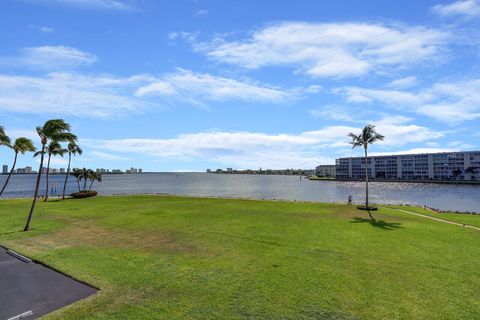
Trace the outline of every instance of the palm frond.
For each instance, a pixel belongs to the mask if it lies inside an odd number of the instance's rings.
[[[2,126],[0,126],[0,145],[6,146],[10,146],[10,144],[11,142],[9,137],[5,134],[4,127]]]
[[[383,141],[385,137],[382,135],[376,132],[375,127],[374,125],[370,124],[368,124],[363,128],[361,133],[358,135],[352,134],[354,133],[349,133],[348,135],[351,139],[351,140],[350,144],[354,147],[353,148],[362,146],[367,149],[368,145],[372,144],[378,141]]]
[[[68,145],[67,150],[68,148],[68,152],[74,155],[76,154],[81,155],[82,155],[83,151],[75,142],[70,142]]]
[[[16,139],[14,143],[13,148],[17,153],[20,152],[21,154],[25,154],[27,152],[32,152],[36,151],[36,149],[33,143],[30,139],[24,137],[20,137]]]
[[[34,153],[34,157],[40,156],[42,153],[42,151],[38,151]],[[44,154],[47,152],[43,152]]]

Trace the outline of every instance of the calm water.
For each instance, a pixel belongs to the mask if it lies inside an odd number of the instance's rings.
[[[296,176],[233,175],[197,173],[157,173],[153,174],[127,175],[104,175],[103,183],[94,183],[94,189],[103,194],[117,194],[160,193],[193,196],[234,197],[265,199],[301,200],[325,202],[346,202],[348,195],[352,195],[355,203],[363,201],[364,183],[358,182],[315,181],[301,180]],[[444,210],[472,211],[480,212],[480,186],[427,184],[399,183],[385,183],[375,182],[370,184],[370,196],[372,202],[378,203],[426,205]],[[9,197],[29,197],[33,195],[35,175],[17,175],[13,176],[4,196]],[[62,194],[64,176],[55,175],[50,177],[50,181],[57,182],[56,194]],[[76,180],[69,177],[68,192],[77,191]],[[0,176],[0,184],[5,180],[6,176]],[[42,194],[46,188],[42,180]]]

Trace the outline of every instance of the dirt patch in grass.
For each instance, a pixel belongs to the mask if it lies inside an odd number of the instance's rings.
[[[180,232],[176,231],[158,230],[153,231],[127,230],[119,230],[103,227],[96,221],[70,219],[69,226],[51,234],[47,235],[42,235],[17,241],[17,244],[28,247],[29,249],[38,252],[45,252],[55,249],[63,249],[72,247],[85,246],[89,247],[122,248],[148,252],[185,253],[193,255],[208,255],[208,251],[200,246],[193,243]]]

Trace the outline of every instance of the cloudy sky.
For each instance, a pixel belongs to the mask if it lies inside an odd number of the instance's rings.
[[[361,154],[361,150],[350,150],[347,135],[368,123],[374,123],[387,140],[372,147],[372,154],[480,149],[480,0],[440,1],[323,0],[265,1],[247,0],[2,0],[0,6],[0,123],[11,137],[26,136],[39,141],[32,130],[49,118],[63,118],[71,124],[85,153],[75,160],[74,166],[116,168],[141,167],[149,171],[202,171],[208,168],[311,168],[319,164],[333,163],[335,158]],[[4,147],[0,152],[0,163],[8,163],[13,157]],[[20,166],[37,163],[28,156],[21,159]],[[65,160],[55,158],[54,167],[64,166]]]

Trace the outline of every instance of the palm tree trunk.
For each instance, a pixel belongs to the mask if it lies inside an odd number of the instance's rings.
[[[0,198],[3,193],[8,183],[15,168],[17,160],[18,152],[15,152],[15,156],[14,160],[13,165],[9,174],[7,178],[3,187],[0,192]]]
[[[87,179],[88,178],[84,178],[84,182],[83,191],[86,191]]]
[[[366,196],[365,205],[368,210],[369,204],[369,193],[368,186],[369,188],[368,179],[368,162],[367,147],[364,148],[365,154],[365,173],[366,191]]]
[[[69,152],[69,159],[66,175],[63,189],[62,198],[63,199],[65,199],[65,195],[66,189],[67,184],[70,171],[71,159],[71,152]]]
[[[50,166],[51,154],[49,154],[47,166],[46,175],[46,190],[44,202],[46,202],[48,198],[49,192],[49,170]]]
[[[37,176],[35,189],[34,196],[32,204],[27,220],[26,224],[24,228],[24,231],[28,231],[31,220],[35,207],[39,189],[41,176],[41,172],[43,165],[44,158],[45,144],[47,143],[42,143],[42,148],[40,164],[39,169]]]
[[[90,187],[89,185],[89,190],[87,191],[91,191],[92,186],[94,182],[94,180],[91,180]]]
[[[79,193],[81,190],[80,185],[80,181],[79,177],[76,177],[78,188]]]

